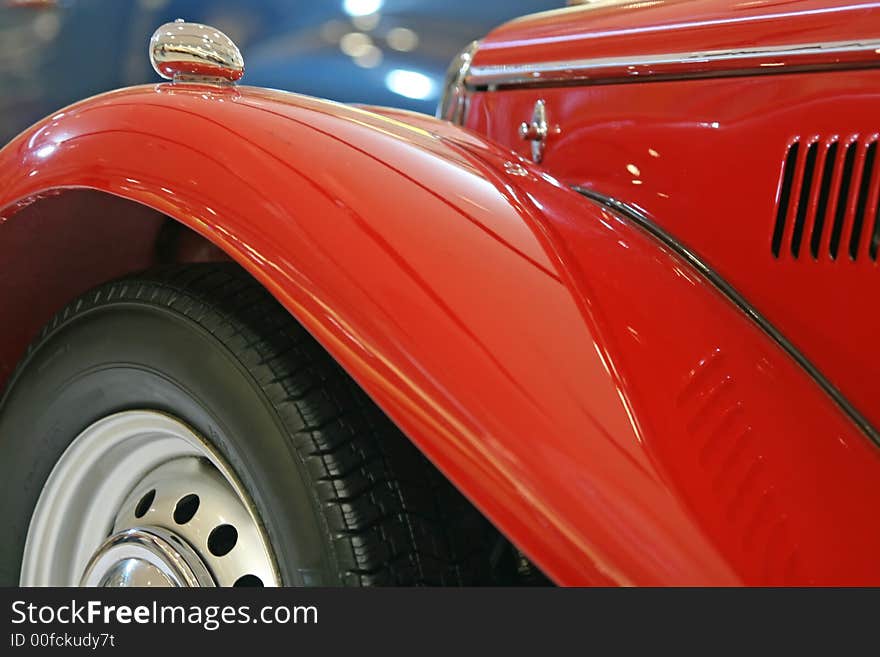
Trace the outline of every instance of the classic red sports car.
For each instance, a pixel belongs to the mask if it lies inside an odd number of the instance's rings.
[[[530,583],[587,584],[880,584],[880,428],[877,286],[880,243],[880,166],[877,162],[880,4],[835,0],[599,2],[513,20],[466,49],[451,65],[438,119],[398,110],[349,106],[238,84],[245,67],[233,42],[212,27],[182,22],[160,26],[149,45],[154,68],[172,81],[110,92],[65,108],[25,131],[0,151],[0,308],[0,380],[6,389],[0,409],[0,582],[27,585],[222,585]]]

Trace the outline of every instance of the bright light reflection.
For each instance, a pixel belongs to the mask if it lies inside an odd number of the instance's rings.
[[[370,31],[376,28],[380,20],[380,15],[377,13],[361,16],[353,16],[351,20],[354,25],[360,30],[365,31]]]
[[[351,32],[343,36],[340,40],[340,49],[347,55],[353,57],[357,57],[368,51],[373,45],[371,38],[366,34],[358,32]]]
[[[343,8],[346,13],[352,16],[362,16],[372,14],[378,11],[382,6],[384,0],[344,0],[343,4]]]
[[[386,36],[386,41],[391,48],[402,52],[408,52],[413,50],[418,46],[419,40],[417,33],[409,29],[401,27],[397,27],[390,30]]]
[[[385,78],[385,82],[388,89],[395,93],[412,99],[423,100],[431,97],[434,93],[434,82],[427,75],[413,71],[396,69],[389,72]]]
[[[355,64],[360,67],[365,68],[375,68],[381,63],[383,55],[381,49],[373,45],[369,45],[365,50],[353,58]]]

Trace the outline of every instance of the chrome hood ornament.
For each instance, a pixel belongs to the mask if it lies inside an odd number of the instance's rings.
[[[149,46],[149,53],[152,66],[161,77],[175,81],[222,85],[232,84],[241,78],[244,72],[244,62],[239,50],[230,38],[215,28],[202,24],[185,22],[180,18],[174,22],[161,25],[152,35]]]

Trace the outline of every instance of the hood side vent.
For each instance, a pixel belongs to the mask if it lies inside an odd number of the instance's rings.
[[[817,137],[803,143],[797,140],[789,145],[783,162],[777,196],[775,219],[771,240],[771,254],[779,259],[788,251],[795,260],[808,254],[814,259],[827,258],[833,261],[847,254],[852,262],[867,257],[876,262],[880,245],[880,183],[877,164],[877,134],[865,138],[853,137],[842,140],[836,135],[826,139]]]

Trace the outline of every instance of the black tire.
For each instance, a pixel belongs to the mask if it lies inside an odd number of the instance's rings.
[[[513,550],[497,550],[504,540],[410,443],[304,329],[253,279],[233,264],[172,266],[110,283],[88,293],[64,309],[42,331],[11,380],[0,407],[0,477],[5,489],[0,505],[6,525],[0,535],[0,585],[17,585],[28,524],[42,487],[58,458],[76,435],[98,419],[124,410],[151,409],[169,413],[191,426],[212,443],[240,479],[268,535],[285,585],[438,585],[495,583],[515,560]],[[501,563],[489,563],[492,552],[509,554]]]

